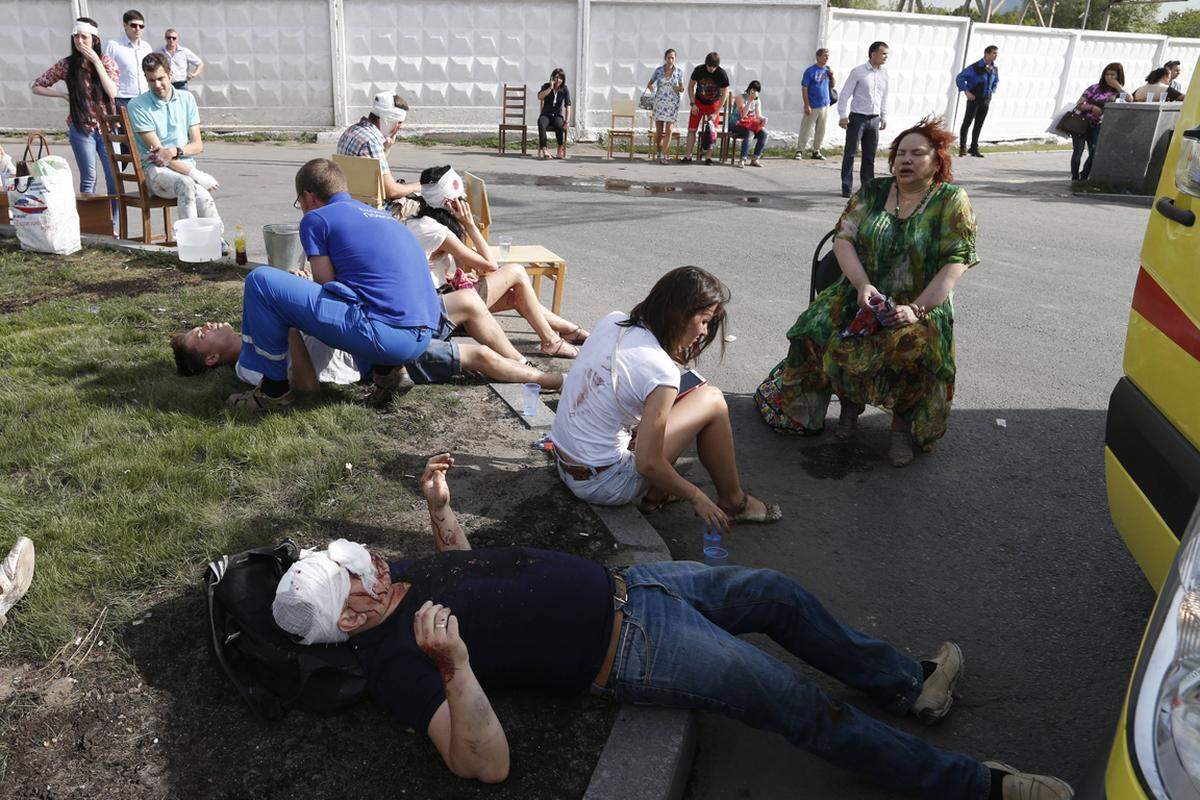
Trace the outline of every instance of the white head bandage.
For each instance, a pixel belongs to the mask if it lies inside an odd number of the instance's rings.
[[[405,121],[407,114],[407,110],[395,107],[394,94],[390,92],[380,92],[374,96],[371,108],[371,113],[380,118],[381,121],[394,125]]]
[[[77,19],[73,24],[72,35],[81,34],[86,34],[92,36],[98,36],[98,28],[95,26]]]
[[[272,607],[273,616],[279,627],[288,632],[300,636],[304,644],[324,644],[344,641],[349,637],[337,624],[350,593],[351,573],[359,577],[365,590],[373,597],[376,574],[370,553],[360,544],[340,539],[331,542],[327,550],[311,552],[292,565],[280,580]]]
[[[451,167],[436,183],[422,184],[420,193],[422,197],[429,206],[435,208],[443,208],[448,201],[465,197],[465,187],[461,178]]]

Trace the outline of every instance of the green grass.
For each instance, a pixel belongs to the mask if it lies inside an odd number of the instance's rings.
[[[240,386],[228,368],[189,380],[176,376],[166,336],[207,319],[237,320],[241,308],[238,274],[223,270],[195,271],[173,262],[96,249],[64,258],[20,253],[11,242],[0,242],[0,523],[0,543],[6,549],[18,535],[31,536],[38,549],[37,579],[14,615],[20,620],[0,630],[0,655],[45,658],[88,626],[107,604],[113,626],[125,619],[144,591],[194,584],[208,558],[288,535],[316,531],[314,518],[327,525],[384,495],[392,502],[412,497],[399,483],[375,486],[374,467],[398,447],[375,412],[355,403],[327,402],[334,389],[300,401],[291,413],[250,420],[224,410],[223,399]],[[448,393],[430,392],[399,414],[406,426],[422,426],[426,411],[444,413],[457,401]]]

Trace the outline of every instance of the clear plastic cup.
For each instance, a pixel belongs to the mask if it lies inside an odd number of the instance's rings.
[[[532,417],[536,416],[540,400],[541,385],[535,383],[525,383],[523,386],[523,415],[526,417]]]
[[[499,258],[503,260],[507,258],[509,255],[512,243],[512,237],[507,235],[497,236],[497,240],[499,251]]]
[[[711,566],[719,566],[727,563],[729,552],[721,546],[721,536],[719,530],[704,522],[703,527],[703,552],[705,559],[705,563]]]

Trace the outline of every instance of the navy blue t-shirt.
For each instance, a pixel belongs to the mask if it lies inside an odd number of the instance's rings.
[[[397,609],[380,625],[349,640],[368,676],[368,690],[374,699],[403,723],[424,734],[445,697],[441,675],[417,644],[413,632],[413,616],[428,599],[448,607],[459,621],[460,635],[468,649],[472,669],[484,689],[516,686],[584,692],[599,671],[611,637],[613,617],[612,580],[607,568],[588,560],[560,552],[518,547],[508,547],[447,552],[419,560],[390,563],[392,580],[411,584]]]
[[[385,210],[373,209],[342,192],[333,194],[326,205],[305,214],[300,225],[301,241],[307,256],[328,256],[333,264],[336,281],[349,287],[361,298],[368,317],[398,327],[438,329],[441,317],[441,304],[435,288],[429,278],[429,266],[425,253],[412,233]]]

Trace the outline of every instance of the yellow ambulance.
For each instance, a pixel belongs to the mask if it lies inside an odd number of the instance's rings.
[[[1200,492],[1200,226],[1195,219],[1200,212],[1200,86],[1196,86],[1186,101],[1171,142],[1146,231],[1132,303],[1124,356],[1124,375],[1111,395],[1106,424],[1105,472],[1110,510],[1114,524],[1159,596],[1139,652],[1111,750],[1080,791],[1081,800],[1151,798],[1162,800],[1200,800],[1200,514],[1196,513]]]

